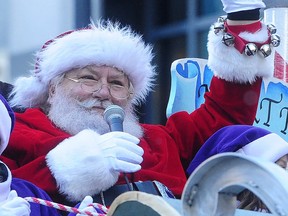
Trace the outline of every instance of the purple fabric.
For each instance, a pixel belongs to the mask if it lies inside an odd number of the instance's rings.
[[[14,127],[15,121],[15,116],[13,111],[9,105],[8,104],[8,103],[4,97],[0,94],[0,99],[3,103],[8,111],[9,114],[11,119],[11,125],[12,123],[11,129],[11,133]]]
[[[34,197],[39,198],[45,200],[51,201],[50,197],[48,196],[46,192],[37,187],[33,184],[24,180],[16,178],[12,178],[11,189],[16,191],[19,197],[24,197],[22,198],[29,197]],[[60,212],[54,208],[34,203],[30,203],[31,211],[31,212],[30,216],[61,216]]]
[[[189,175],[204,161],[210,157],[219,153],[226,152],[234,152],[253,141],[266,135],[272,133],[264,129],[258,127],[247,125],[234,125],[230,126],[227,126],[219,130],[208,139],[203,145],[197,153],[194,158],[189,165],[188,169],[186,170]]]
[[[16,191],[19,197],[24,197],[22,198],[29,197],[33,197],[49,201],[52,201],[48,194],[44,191],[33,184],[27,181],[20,179],[16,178],[12,178],[11,189]],[[75,216],[76,214],[63,211],[59,211],[54,208],[35,203],[30,203],[31,212],[30,216],[59,216],[64,215]],[[103,214],[106,213],[101,210],[102,209],[95,208],[98,214],[99,213]],[[80,203],[75,206],[75,207],[79,207]]]
[[[100,209],[96,207],[94,207],[94,208],[98,214],[106,215],[106,213]],[[76,216],[76,214],[74,213],[69,213],[68,216]],[[74,207],[79,208],[80,204],[79,202],[78,204]]]

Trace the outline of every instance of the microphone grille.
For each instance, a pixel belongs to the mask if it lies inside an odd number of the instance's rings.
[[[109,122],[109,118],[110,119],[114,117],[117,117],[122,119],[123,121],[124,119],[125,113],[123,109],[120,106],[116,105],[111,105],[107,107],[104,112],[104,118],[106,122]]]

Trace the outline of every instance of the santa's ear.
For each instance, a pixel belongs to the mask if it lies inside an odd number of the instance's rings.
[[[54,96],[56,87],[55,85],[50,83],[49,85],[48,92],[48,100],[47,98],[48,103],[50,103],[50,99]]]

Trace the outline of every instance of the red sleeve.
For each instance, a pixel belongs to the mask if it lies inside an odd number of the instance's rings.
[[[213,77],[210,87],[210,91],[205,96],[205,103],[201,105],[199,109],[196,110],[189,115],[183,112],[177,113],[173,115],[168,119],[166,127],[173,138],[178,145],[182,159],[189,163],[204,142],[214,133],[222,127],[234,124],[241,124],[252,125],[255,119],[260,92],[261,84],[261,79],[259,79],[253,84],[237,84]]]
[[[36,185],[44,190],[53,198],[53,194],[58,194],[57,189],[56,182],[46,164],[45,155],[59,143],[69,136],[52,125],[50,121],[45,117],[43,113],[38,110],[29,110],[28,112],[21,114],[17,113],[16,116],[17,121],[16,122],[15,127],[11,135],[8,146],[1,157],[1,159],[11,169],[13,177],[24,179]],[[40,121],[43,124],[39,124]]]

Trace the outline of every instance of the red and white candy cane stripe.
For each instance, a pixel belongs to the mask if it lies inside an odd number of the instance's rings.
[[[41,199],[33,197],[25,197],[24,199],[29,202],[35,203],[43,205],[54,208],[60,210],[70,212],[77,214],[81,214],[91,216],[104,216],[107,214],[102,214],[94,212],[86,211],[81,210],[74,207],[70,207],[65,205]],[[105,207],[99,204],[92,204],[88,206],[92,206],[101,209],[102,211],[107,213],[108,209]]]
[[[103,205],[96,203],[92,203],[87,206],[94,206],[92,207],[97,208],[106,213],[108,212],[108,208]]]

